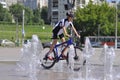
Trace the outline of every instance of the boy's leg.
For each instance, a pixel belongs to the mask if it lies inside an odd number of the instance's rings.
[[[52,39],[53,39],[52,43],[50,47],[50,49],[48,53],[51,53],[53,50],[55,45],[56,45],[58,38],[58,37],[57,33],[53,32],[53,34]]]
[[[63,33],[59,35],[59,39],[60,38],[62,42],[65,42],[65,38]]]
[[[56,45],[57,41],[57,39],[53,39],[52,45],[50,46],[50,50],[49,51],[46,55],[45,58],[47,59],[48,57],[49,60],[53,60],[53,57],[48,54],[52,53],[53,50],[55,45]]]
[[[45,59],[47,59],[48,58],[52,60],[52,57],[48,55],[51,53],[52,53],[53,50],[55,45],[56,45],[58,38],[57,39],[57,34],[53,33],[53,35],[52,39],[53,39],[52,43],[50,47],[50,49],[45,56],[44,60]]]
[[[54,57],[50,56],[50,52],[51,54],[53,50],[56,43],[57,43],[57,39],[53,39],[53,41],[50,47],[50,49],[46,54],[44,58],[44,60],[50,59],[48,60],[53,60],[53,58]]]
[[[67,49],[66,47],[62,52],[62,57],[65,58],[66,58],[65,54],[64,53]],[[64,34],[61,38],[60,36],[62,42],[65,42],[65,39]]]
[[[62,40],[60,41],[65,42],[65,38],[64,37],[60,39]]]
[[[49,53],[51,53],[53,51],[55,44],[56,46],[57,40],[58,39],[53,39],[53,41],[50,47]]]

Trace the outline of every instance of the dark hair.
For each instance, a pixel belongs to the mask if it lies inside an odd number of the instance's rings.
[[[74,17],[72,13],[68,12],[67,11],[66,16],[72,17],[73,18]]]

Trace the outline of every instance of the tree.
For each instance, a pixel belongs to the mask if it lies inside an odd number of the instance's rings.
[[[14,4],[9,7],[11,13],[13,14],[14,18],[14,19],[18,19],[18,22],[22,22],[22,11],[24,8],[22,5],[18,4]]]
[[[118,17],[118,36],[120,36],[120,30],[119,32],[120,28],[120,0],[117,6],[117,9],[118,13],[117,11]]]
[[[44,22],[41,18],[41,14],[40,9],[34,9],[33,12],[34,17],[33,18],[33,22],[36,23],[40,24],[44,24]]]
[[[12,22],[12,18],[11,15],[7,9],[2,7],[2,4],[0,4],[0,21],[8,22]]]
[[[49,24],[51,22],[49,21],[48,20],[48,15],[47,17],[48,13],[48,8],[47,7],[43,7],[41,11],[41,19],[43,19],[45,23],[45,24]]]
[[[32,20],[34,16],[33,13],[33,11],[29,8],[25,7],[25,23],[33,24],[31,23],[33,23],[33,20]]]
[[[82,31],[81,35],[84,36],[91,36],[98,35],[98,27],[100,30],[100,35],[106,35],[108,36],[115,35],[114,32],[115,15],[115,9],[114,7],[110,7],[107,3],[103,3],[100,5],[91,4],[93,3],[91,1],[88,5],[83,8],[78,8],[76,12],[75,13],[76,16],[75,23],[77,27],[77,29],[81,30]]]
[[[13,14],[14,18],[14,19],[18,19],[18,22],[22,23],[22,19],[23,15],[22,17],[23,9],[25,10],[25,23],[32,23],[33,13],[31,9],[23,6],[23,5],[18,4],[14,4],[10,6],[10,12]]]

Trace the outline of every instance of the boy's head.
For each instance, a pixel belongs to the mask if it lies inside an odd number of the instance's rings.
[[[67,12],[66,15],[68,19],[68,21],[72,21],[74,16],[73,15],[71,12]]]

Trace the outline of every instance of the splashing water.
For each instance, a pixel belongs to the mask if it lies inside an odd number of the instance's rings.
[[[86,61],[86,65],[85,70],[86,68],[85,73],[85,80],[90,80],[90,77],[88,76],[91,70],[90,69],[90,64],[89,60],[92,55],[94,54],[94,50],[91,45],[90,41],[88,37],[86,37],[85,43],[85,47],[83,51],[84,56]],[[92,80],[93,80],[93,79],[92,78]]]
[[[112,48],[107,48],[109,47],[105,44],[103,49],[104,57],[104,79],[107,80],[113,80],[113,74],[112,76],[113,67],[113,63],[115,55],[114,49]]]
[[[26,44],[24,44],[22,50],[21,48],[22,55],[21,53],[21,57],[18,63],[17,62],[17,66],[16,70],[20,71],[24,71],[31,79],[32,80],[37,80],[35,78],[37,71],[37,69],[41,63],[40,60],[40,54],[43,49],[41,42],[38,38],[37,35],[32,35],[32,38],[30,43]]]
[[[94,53],[94,50],[91,45],[90,41],[88,37],[86,37],[85,43],[85,47],[83,51],[84,54],[86,58],[87,58],[91,57]]]
[[[74,57],[75,56],[74,52],[75,54],[74,50],[74,46],[72,45],[70,45],[69,52],[69,63],[68,67],[69,67],[71,71],[74,71]]]

